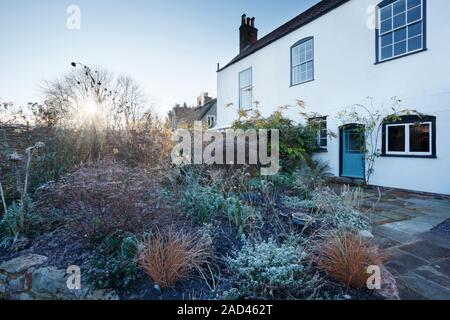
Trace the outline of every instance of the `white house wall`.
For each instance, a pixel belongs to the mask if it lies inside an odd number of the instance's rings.
[[[235,110],[239,104],[238,83],[238,73],[252,66],[253,72],[254,99],[260,102],[260,107],[264,115],[270,115],[278,106],[295,105],[297,98],[306,102],[306,112],[315,112],[328,117],[328,128],[336,133],[342,123],[335,118],[339,110],[354,104],[368,105],[367,97],[373,97],[375,109],[388,109],[392,106],[391,98],[395,96],[402,100],[402,107],[417,110],[425,114],[437,117],[437,159],[397,158],[378,158],[371,184],[383,186],[446,194],[450,194],[450,23],[448,16],[450,10],[450,0],[427,0],[427,51],[404,57],[376,65],[375,30],[368,28],[367,23],[371,19],[368,8],[381,2],[370,0],[351,0],[340,7],[282,38],[218,73],[218,127],[229,125],[236,119],[236,112],[226,106],[232,102]],[[290,47],[300,40],[309,36],[314,36],[314,81],[290,87]],[[328,143],[328,152],[317,156],[329,162],[335,175],[339,175],[339,139],[331,139]],[[285,114],[295,120],[301,121],[298,107],[292,107]]]

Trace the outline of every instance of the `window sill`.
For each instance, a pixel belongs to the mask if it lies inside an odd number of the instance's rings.
[[[414,158],[431,159],[437,159],[437,156],[435,155],[428,155],[424,156],[418,155],[396,155],[382,154],[381,157],[383,157],[390,158],[388,157],[397,158]]]
[[[297,84],[291,84],[290,87],[294,87],[305,84],[311,82],[315,81],[315,79],[310,79],[312,80],[308,80]]]
[[[394,57],[389,59],[378,61],[375,62],[374,65],[378,65],[381,64],[395,60],[399,59],[413,55],[424,52],[428,50],[429,49],[425,48],[420,50],[412,52],[399,56]]]
[[[314,153],[328,153],[328,149],[317,149],[312,152]]]

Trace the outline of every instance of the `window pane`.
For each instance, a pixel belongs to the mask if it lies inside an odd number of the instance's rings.
[[[393,35],[394,34],[391,33],[387,34],[381,37],[381,46],[384,47],[388,45],[391,45],[393,42]]]
[[[252,89],[250,88],[246,88],[248,89],[241,89],[241,96],[240,107],[244,109],[251,109],[252,107]]]
[[[430,125],[428,124],[422,124],[420,125],[411,125],[410,128],[410,152],[430,152]]]
[[[381,22],[381,33],[384,33],[392,30],[392,20],[391,19]]]
[[[407,49],[407,42],[405,41],[401,41],[403,42],[396,43],[394,46],[394,54],[395,56],[400,55],[406,53]]]
[[[421,0],[408,0],[408,9],[412,8],[413,7],[417,7],[415,6],[421,5]]]
[[[381,21],[383,21],[392,17],[392,6],[390,5],[381,9],[380,17]]]
[[[397,15],[393,19],[393,28],[395,29],[405,25],[406,23],[406,15],[405,13]]]
[[[353,130],[349,130],[348,132],[347,139],[347,152],[350,153],[361,153],[363,150],[364,145],[363,144],[364,138],[363,134],[361,130],[355,129]]]
[[[382,55],[381,53],[382,59],[386,59],[392,57],[393,53],[393,46],[388,46],[384,48],[382,48]]]
[[[420,22],[409,26],[408,29],[408,36],[409,38],[417,36],[422,34],[422,22]]]
[[[393,14],[396,15],[398,14],[406,11],[406,0],[402,0],[395,2],[393,5]]]
[[[412,51],[422,49],[422,36],[417,36],[419,37],[410,38],[408,41],[408,51]]]
[[[415,21],[420,19],[421,17],[422,8],[421,7],[417,7],[408,11],[408,23]]]
[[[388,146],[387,151],[392,152],[405,152],[405,126],[389,126],[387,130],[388,138]]]
[[[407,29],[405,27],[394,32],[394,42],[398,42],[406,40]]]
[[[240,88],[242,88],[247,87],[252,85],[252,69],[249,69],[244,71],[239,74]]]

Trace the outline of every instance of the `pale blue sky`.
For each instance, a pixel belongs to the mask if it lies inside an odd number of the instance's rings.
[[[50,80],[70,70],[70,61],[79,61],[89,65],[100,65],[116,73],[130,75],[142,85],[146,94],[155,104],[155,110],[163,115],[177,102],[194,103],[196,97],[202,90],[216,95],[216,66],[219,61],[222,66],[238,53],[240,16],[244,13],[255,17],[260,37],[286,22],[319,0],[71,0],[0,0],[0,98],[21,104],[42,99],[40,86],[44,80]],[[81,31],[71,31],[66,28],[67,8],[71,3],[81,7]]]

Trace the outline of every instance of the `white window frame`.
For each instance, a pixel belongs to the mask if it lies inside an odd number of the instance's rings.
[[[386,155],[400,155],[421,156],[433,156],[433,122],[421,122],[419,123],[412,123],[390,124],[386,125]],[[417,125],[428,125],[430,129],[429,144],[430,142],[429,152],[410,152],[410,127]],[[401,126],[405,127],[405,151],[403,152],[393,151],[389,151],[389,127],[399,127]]]
[[[239,72],[238,78],[239,86],[239,110],[251,110],[253,107],[253,68],[251,67]],[[242,87],[241,83],[241,74],[245,73],[246,72],[250,72],[250,85]],[[242,97],[244,91],[248,91],[250,94],[250,106],[244,106],[242,105],[243,101]]]
[[[401,26],[394,29],[393,24],[391,30],[383,33],[381,31],[381,24],[388,19],[381,20],[381,11],[386,8],[390,8],[391,12],[391,16],[389,19],[392,19],[392,23],[394,23],[394,18],[402,13],[395,15],[393,11],[394,4],[403,0],[398,0],[389,4],[378,9],[378,43],[378,56],[379,62],[387,61],[404,56],[417,52],[423,51],[425,48],[425,39],[426,25],[425,27],[426,20],[424,14],[425,13],[424,0],[420,0],[420,5],[413,7],[408,9],[408,0],[406,0],[405,7],[406,5],[405,18],[406,20],[404,25]],[[395,42],[394,38],[392,40],[392,44],[388,46],[392,46],[392,56],[387,58],[383,59],[382,55],[382,51],[384,47],[382,47],[382,37],[388,34],[392,33],[393,38],[396,30],[397,31],[406,27],[406,39],[403,41],[406,41],[406,52],[402,54],[395,55],[395,44],[402,42],[402,41]],[[409,26],[420,22],[422,23],[421,42],[421,46],[419,49],[408,51],[409,38]],[[412,22],[408,22],[408,11],[414,9],[420,7],[421,11],[420,18]]]
[[[315,52],[314,43],[314,37],[310,37],[303,39],[298,42],[291,47],[291,86],[294,86],[309,82],[314,80],[314,56]],[[311,58],[309,59],[305,58],[304,62],[300,61],[299,63],[295,64],[294,63],[294,50],[299,47],[303,45],[307,46],[305,45],[310,42],[311,44]],[[306,76],[305,80],[300,80],[297,82],[294,81],[294,78],[295,68],[300,68],[299,73],[301,76],[301,66],[303,65],[307,66],[309,62],[310,63],[312,64],[311,76],[312,77],[308,78],[308,69],[306,69],[306,73],[305,71]]]
[[[215,125],[216,121],[216,117],[213,115],[209,115],[208,114],[207,119],[208,128],[213,128]]]

